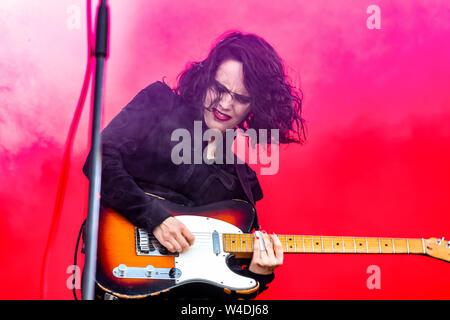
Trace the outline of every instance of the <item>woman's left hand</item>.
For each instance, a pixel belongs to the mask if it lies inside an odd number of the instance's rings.
[[[265,231],[260,233],[264,242],[265,249],[261,250],[260,239],[255,234],[253,256],[249,268],[250,271],[257,274],[269,275],[279,266],[283,264],[283,248],[281,243],[278,237],[274,234],[268,235]]]

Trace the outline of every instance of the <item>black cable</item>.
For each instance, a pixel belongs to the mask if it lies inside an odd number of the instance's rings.
[[[86,221],[87,220],[84,220],[81,226],[78,236],[75,249],[74,259],[73,278],[73,287],[72,287],[74,298],[75,300],[79,300],[76,294],[76,285],[75,287],[76,281],[76,276],[77,258],[79,245],[82,234],[83,234]]]

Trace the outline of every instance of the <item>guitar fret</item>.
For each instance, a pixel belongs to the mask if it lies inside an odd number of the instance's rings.
[[[366,252],[369,253],[368,242],[367,237],[365,238],[366,246]]]
[[[409,246],[408,239],[406,239],[407,248],[407,252],[409,255],[410,251]]]
[[[342,237],[342,243],[343,253],[345,253],[345,246],[344,237]]]
[[[356,242],[355,237],[353,237],[354,247],[354,252],[356,253],[357,252],[356,249]]]
[[[245,234],[245,246],[246,252],[249,252],[248,247],[248,234]]]
[[[314,245],[313,235],[312,237],[311,235],[311,240],[312,250],[313,254],[315,252]]]
[[[382,253],[381,244],[380,238],[378,238],[379,250],[380,255]]]
[[[324,249],[322,236],[320,236],[321,248],[321,252],[324,252]]]
[[[333,237],[331,237],[331,241],[332,253],[334,253],[334,246]]]
[[[394,240],[392,237],[392,243],[393,253],[395,254],[396,253],[395,249]]]
[[[424,238],[422,238],[422,243],[423,253],[425,254],[426,253],[425,249]]]
[[[241,253],[243,251],[242,248],[242,236],[241,238],[242,234],[239,234],[239,240],[241,251],[240,249]]]
[[[230,251],[233,251],[233,243],[232,234],[229,234],[230,246]]]
[[[294,252],[297,252],[296,243],[296,236],[295,235],[293,236],[294,242]]]
[[[285,237],[285,240],[286,252],[288,252],[288,246],[287,239],[287,235],[283,236]]]
[[[249,252],[248,247],[248,234],[245,234],[245,241],[244,239],[245,243],[245,249],[246,251],[244,252]]]

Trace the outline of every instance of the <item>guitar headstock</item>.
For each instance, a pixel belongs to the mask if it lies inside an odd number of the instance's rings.
[[[426,252],[429,256],[449,262],[450,262],[450,242],[447,240],[435,238],[430,238],[426,240]]]

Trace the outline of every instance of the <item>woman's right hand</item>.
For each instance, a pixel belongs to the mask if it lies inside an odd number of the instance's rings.
[[[171,253],[187,251],[190,246],[194,244],[195,237],[182,222],[178,220],[174,217],[170,217],[165,219],[162,223],[153,229],[153,234],[162,245],[168,249]]]

